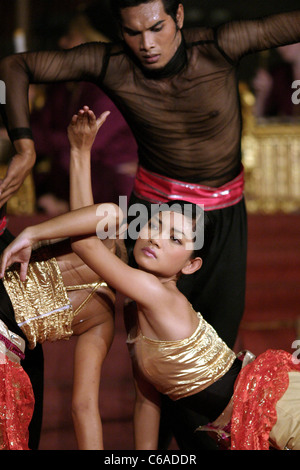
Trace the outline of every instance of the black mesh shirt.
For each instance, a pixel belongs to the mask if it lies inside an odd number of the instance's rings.
[[[229,22],[215,29],[207,28],[183,30],[181,46],[169,64],[154,73],[149,73],[141,67],[123,43],[118,44],[88,43],[67,51],[35,52],[11,55],[0,62],[0,79],[6,83],[6,105],[2,105],[2,114],[12,140],[31,136],[28,102],[28,83],[43,83],[65,81],[91,81],[103,89],[120,109],[132,129],[138,144],[140,162],[145,168],[176,179],[215,186],[222,185],[236,176],[240,168],[241,156],[240,148],[241,118],[238,93],[237,68],[243,56],[258,51],[300,41],[300,11],[269,16],[258,20]]]

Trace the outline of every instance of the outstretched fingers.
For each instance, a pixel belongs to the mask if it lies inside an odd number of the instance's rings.
[[[88,106],[84,106],[83,108],[78,111],[78,114],[76,114],[72,117],[71,124],[74,125],[81,126],[79,125],[92,127],[96,125],[98,131],[110,114],[110,111],[107,111],[103,112],[97,119],[94,113]]]

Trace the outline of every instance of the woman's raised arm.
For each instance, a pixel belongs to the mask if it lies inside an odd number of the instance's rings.
[[[74,115],[68,128],[68,136],[70,144],[70,206],[71,210],[94,204],[91,179],[91,150],[98,131],[105,121],[110,112],[105,110],[97,120],[95,113],[86,106],[83,109],[79,110],[78,114]]]

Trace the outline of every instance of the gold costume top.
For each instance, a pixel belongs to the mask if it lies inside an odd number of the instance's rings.
[[[236,358],[235,353],[226,345],[213,328],[203,318],[198,312],[199,323],[194,333],[188,338],[172,341],[163,341],[151,339],[143,336],[140,331],[135,338],[128,337],[127,342],[134,366],[138,372],[160,392],[167,395],[174,400],[189,396],[201,391],[215,382],[229,370]]]
[[[50,257],[51,251],[50,247],[43,247],[43,250],[47,250],[43,260],[34,261],[34,255],[32,260],[29,265],[25,283],[20,280],[18,269],[12,268],[6,271],[3,281],[6,290],[10,298],[15,314],[15,319],[18,325],[24,333],[29,343],[29,348],[33,349],[37,342],[42,343],[45,341],[54,341],[62,339],[68,339],[73,335],[72,326],[72,322],[74,318],[85,305],[95,292],[100,288],[104,288],[111,300],[115,301],[115,295],[103,280],[88,284],[69,286],[64,285],[62,274],[57,261],[55,257]],[[71,303],[68,297],[68,291],[80,290],[91,290],[80,306],[74,311]]]

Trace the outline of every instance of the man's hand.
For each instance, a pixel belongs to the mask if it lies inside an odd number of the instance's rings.
[[[82,154],[90,152],[97,134],[100,128],[103,124],[110,113],[109,111],[103,112],[97,120],[94,112],[88,108],[90,107],[84,106],[84,108],[79,111],[78,114],[74,115],[68,128],[68,136],[72,152],[78,152],[78,154]]]
[[[29,139],[21,139],[14,142],[14,145],[17,152],[12,159],[9,164],[6,176],[2,181],[0,178],[0,207],[2,207],[10,198],[21,186],[23,182],[27,176],[30,172],[35,162],[36,158],[33,141]]]

